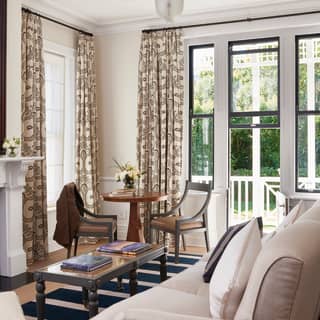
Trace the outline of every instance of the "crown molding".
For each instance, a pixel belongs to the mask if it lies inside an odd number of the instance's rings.
[[[85,17],[61,8],[53,4],[52,1],[44,0],[38,1],[40,0],[22,0],[22,6],[38,12],[49,17],[61,22],[66,23],[75,27],[80,28],[84,30],[89,32],[93,32],[99,26],[95,22]]]
[[[130,21],[126,21],[118,23],[100,25],[93,31],[97,35],[103,35],[117,33],[139,31],[147,29],[177,26],[191,24],[197,24],[231,20],[275,15],[295,13],[305,11],[309,11],[320,10],[320,2],[317,0],[312,0],[310,1],[297,1],[279,4],[267,4],[253,7],[253,6],[234,9],[209,11],[180,16],[175,19],[175,23],[165,23],[161,18],[153,18]]]
[[[55,4],[53,0],[22,0],[22,5],[55,19],[85,30],[96,35],[107,35],[107,34],[139,31],[146,29],[169,27],[177,25],[197,24],[214,22],[257,17],[293,13],[307,11],[320,10],[320,4],[319,0],[307,0],[303,1],[299,0],[293,1],[289,0],[276,4],[272,1],[262,1],[259,5],[253,6],[244,5],[239,7],[226,9],[225,7],[218,10],[186,14],[180,16],[176,18],[175,23],[167,23],[162,19],[153,16],[145,18],[136,18],[117,20],[113,20],[108,23],[99,20],[95,21],[93,19],[66,8],[62,8]]]

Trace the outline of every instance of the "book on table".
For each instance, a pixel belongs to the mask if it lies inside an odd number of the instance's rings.
[[[90,272],[109,264],[112,262],[112,257],[106,256],[96,256],[88,254],[85,254],[78,256],[65,260],[61,263],[61,268],[66,269],[70,269],[79,271],[83,271]]]
[[[100,247],[96,249],[101,252],[112,253],[116,253],[132,255],[138,254],[150,249],[152,247],[150,243],[135,242],[122,240],[118,240],[101,246]]]

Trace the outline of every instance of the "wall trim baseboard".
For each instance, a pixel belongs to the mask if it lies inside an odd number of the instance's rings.
[[[24,273],[17,275],[13,277],[8,277],[0,276],[0,291],[6,291],[13,290],[26,284],[33,282],[33,273],[29,272],[24,272]]]

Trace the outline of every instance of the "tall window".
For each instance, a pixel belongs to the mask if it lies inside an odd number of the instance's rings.
[[[203,45],[199,46],[191,46],[189,52],[190,63],[189,78],[189,94],[190,92],[189,107],[189,178],[193,181],[213,181],[214,141],[214,49],[213,45]]]
[[[50,43],[45,43],[45,52],[44,56],[45,68],[46,100],[46,137],[47,171],[47,192],[48,206],[53,208],[64,184],[74,180],[74,136],[75,88],[74,83],[75,79],[74,72],[74,58],[69,49]]]
[[[264,224],[272,228],[279,223],[276,208],[276,193],[280,187],[280,154],[279,83],[279,38],[266,39],[234,42],[229,43],[229,117],[230,139],[230,183],[231,191],[229,224],[234,224],[254,216],[265,215]]]
[[[320,35],[310,35],[306,36],[300,36],[296,37],[296,57],[297,61],[296,78],[296,170],[296,187],[297,191],[312,192],[320,192]]]

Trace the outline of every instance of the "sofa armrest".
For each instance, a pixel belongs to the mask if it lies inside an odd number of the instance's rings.
[[[25,320],[21,306],[18,297],[15,292],[11,291],[13,292],[4,292],[0,293],[0,301],[1,319],[12,320]]]
[[[160,311],[161,310],[141,309],[130,309],[126,311],[125,318],[122,320],[151,320],[149,319],[156,320],[212,320],[211,318],[203,317],[198,317],[193,315],[189,315]]]

